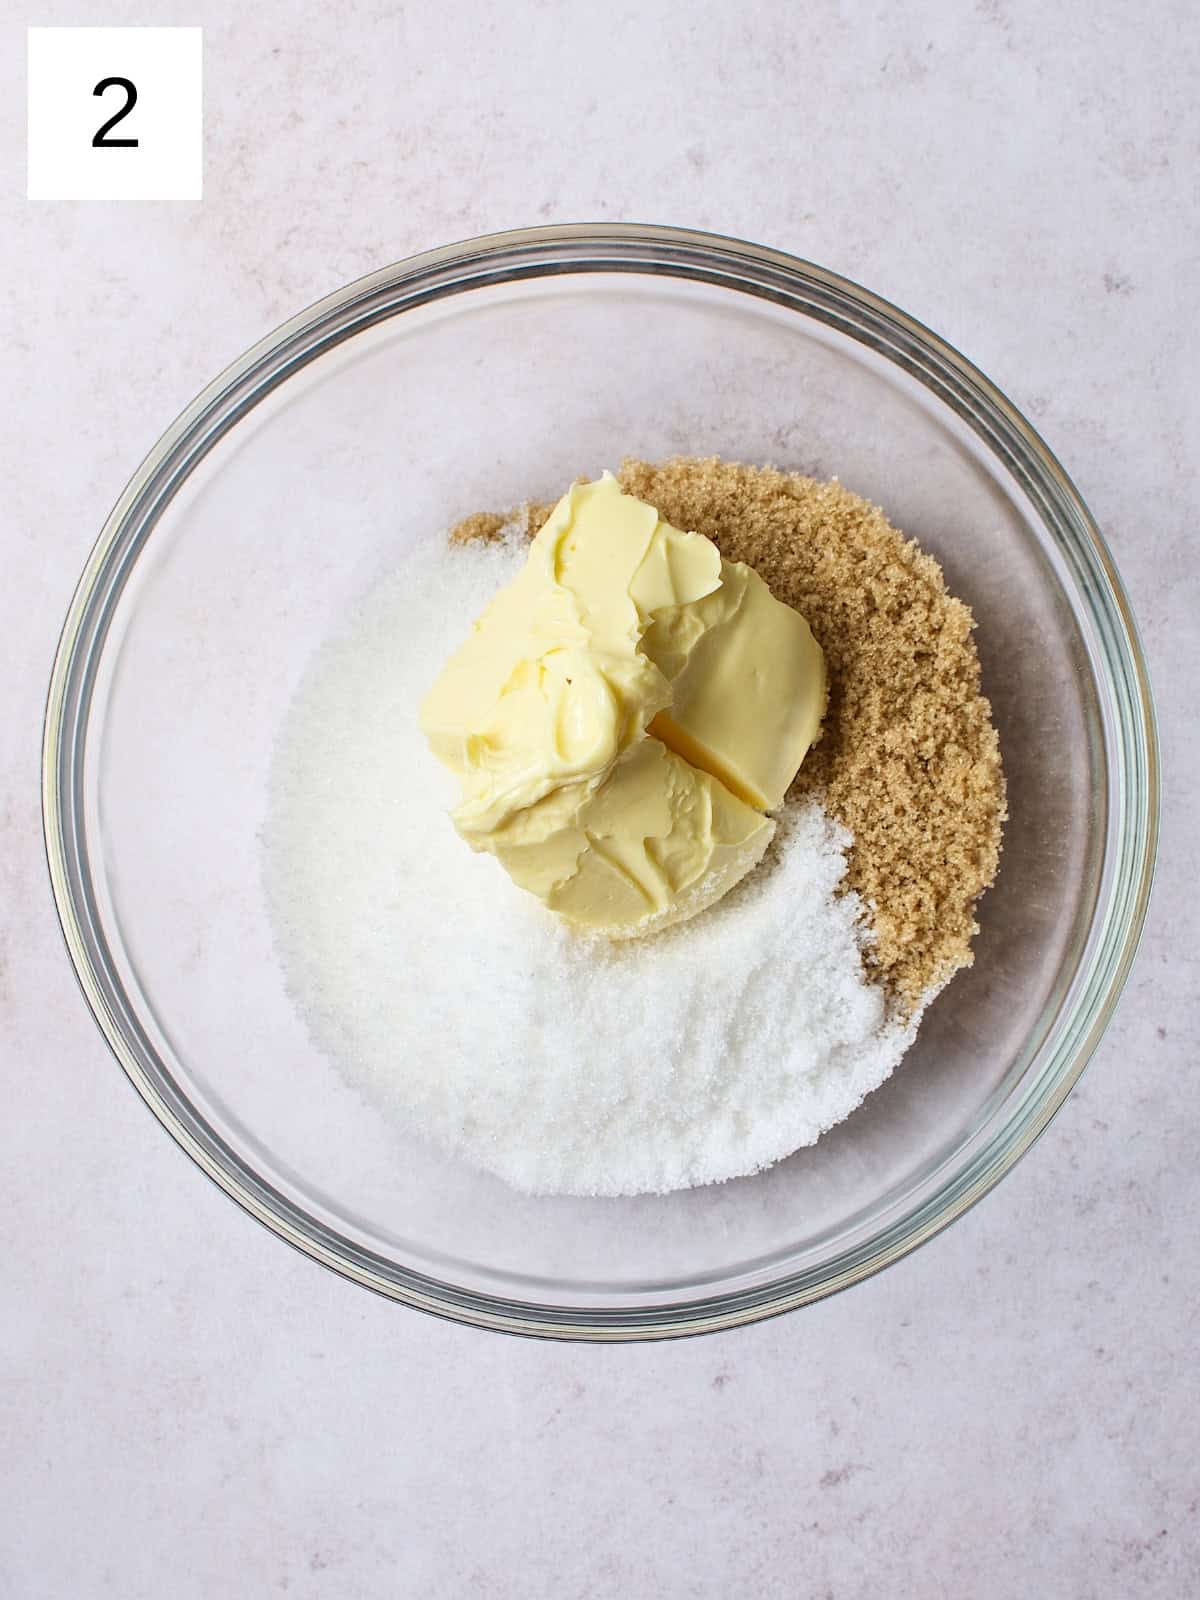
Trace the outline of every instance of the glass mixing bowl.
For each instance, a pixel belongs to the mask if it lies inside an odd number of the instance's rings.
[[[728,1327],[801,1305],[861,1279],[929,1238],[989,1189],[1041,1133],[1084,1067],[1113,1008],[1143,924],[1157,833],[1157,761],[1150,692],[1133,622],[1113,563],[1077,492],[1035,431],[973,366],[902,312],[829,272],[763,247],[663,227],[579,226],[512,232],[438,250],[382,270],[330,296],[265,339],[200,395],[151,452],[109,518],[72,601],[50,687],[44,755],[44,815],[52,882],[69,950],[89,1004],[123,1068],[165,1127],[219,1185],[283,1238],[350,1278],[407,1304],[493,1329],[592,1339],[660,1337]],[[624,1200],[529,1199],[398,1132],[350,1090],[312,1045],[286,996],[260,888],[259,842],[273,742],[307,661],[373,579],[421,556],[465,512],[545,497],[627,455],[713,454],[841,478],[941,560],[950,586],[974,608],[985,680],[1000,730],[1011,808],[999,881],[983,902],[975,964],[937,999],[902,1070],[818,1145],[753,1178],[666,1196]],[[428,1028],[455,998],[429,996]]]

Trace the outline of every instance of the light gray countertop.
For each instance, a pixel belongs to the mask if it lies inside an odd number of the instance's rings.
[[[8,667],[0,691],[0,1059],[6,1083],[0,1384],[0,1595],[7,1599],[449,1596],[1184,1596],[1200,1582],[1198,1147],[1197,760],[1200,348],[1194,301],[1200,270],[1200,35],[1191,3],[684,4],[217,3],[156,7],[43,0],[37,23],[201,22],[206,30],[206,197],[200,204],[29,204],[23,197],[24,14],[10,6],[2,47],[5,422],[0,447],[8,497],[0,607]],[[68,596],[107,511],[141,456],[192,394],[246,346],[305,303],[374,266],[446,240],[531,221],[662,220],[750,237],[827,264],[895,300],[969,353],[1034,419],[1090,501],[1126,578],[1149,652],[1164,734],[1166,797],[1160,877],[1144,946],[1116,1020],[1081,1086],[1038,1146],[980,1207],[912,1259],[834,1301],[741,1333],[648,1348],[545,1346],[447,1326],[367,1296],[288,1250],[219,1194],[156,1127],[111,1060],[78,994],[59,939],[42,857],[37,778],[44,685]]]

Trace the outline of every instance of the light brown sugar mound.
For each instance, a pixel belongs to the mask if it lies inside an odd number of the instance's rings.
[[[821,483],[794,473],[683,456],[656,465],[627,459],[617,475],[624,490],[654,505],[669,523],[711,537],[726,558],[753,565],[777,596],[804,614],[826,655],[831,691],[823,733],[797,775],[790,796],[813,794],[854,835],[842,888],[856,891],[870,908],[875,939],[871,952],[877,975],[903,1007],[911,1006],[970,962],[976,903],[996,875],[1005,810],[1002,766],[989,704],[982,694],[970,609],[947,592],[939,564],[888,523],[882,511],[835,482]],[[458,541],[493,536],[513,517],[479,512],[457,525],[451,536]],[[529,504],[521,513],[532,536],[548,516],[551,504]]]

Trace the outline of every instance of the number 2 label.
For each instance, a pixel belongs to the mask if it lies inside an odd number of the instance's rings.
[[[35,201],[199,201],[203,194],[203,33],[200,27],[34,27],[28,28],[28,197]]]
[[[116,138],[109,137],[110,131],[132,111],[137,101],[137,91],[133,81],[124,77],[105,77],[94,86],[93,95],[101,96],[111,88],[124,89],[126,98],[124,105],[103,124],[92,137],[92,146],[99,148],[136,148],[139,142],[137,138],[124,137]]]

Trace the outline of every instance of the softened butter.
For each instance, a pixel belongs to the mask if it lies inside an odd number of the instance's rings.
[[[596,482],[571,486],[536,537],[523,570],[491,602],[424,700],[420,722],[434,752],[458,777],[462,795],[452,820],[471,847],[495,854],[515,881],[571,921],[619,936],[642,933],[702,910],[758,863],[775,829],[765,812],[777,807],[820,726],[826,694],[823,655],[801,615],[776,599],[751,567],[725,562],[709,539],[674,528],[606,475]]]

